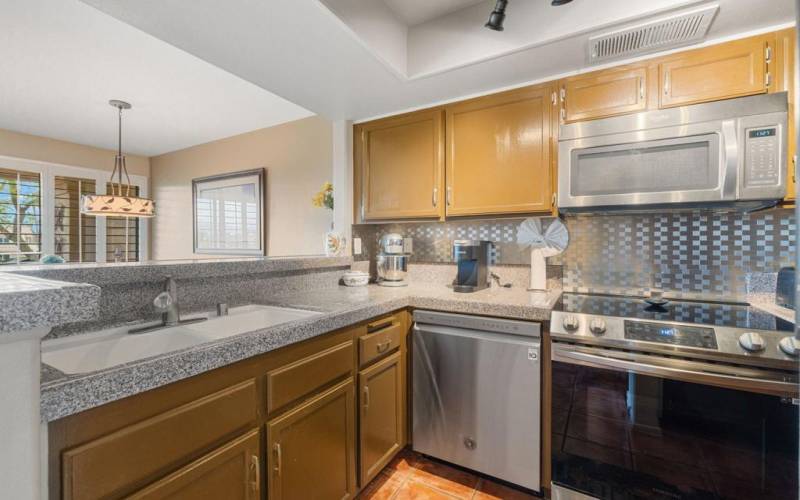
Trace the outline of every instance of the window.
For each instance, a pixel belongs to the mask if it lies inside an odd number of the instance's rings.
[[[139,218],[119,217],[105,217],[107,223],[106,252],[108,262],[134,262],[139,260]],[[130,186],[130,196],[139,196],[139,186]],[[107,194],[112,192],[112,184],[107,183]],[[122,185],[122,193],[127,194],[128,185]],[[116,189],[119,189],[118,184]]]
[[[5,169],[0,169],[0,264],[14,264],[37,261],[40,257],[42,251],[41,216],[41,181],[39,173]]]
[[[83,194],[104,194],[109,176],[108,171],[48,163],[0,156],[0,266],[38,262],[41,256],[53,254],[60,256],[67,262],[114,262],[116,253],[118,261],[138,261],[147,259],[148,220],[122,217],[97,217],[80,214],[80,199]],[[147,197],[147,177],[131,175],[131,193]]]
[[[96,182],[92,179],[88,179],[56,176],[54,184],[54,254],[61,256],[66,262],[96,262],[96,217],[80,214],[80,197],[84,194],[96,194]]]
[[[241,255],[264,255],[265,246],[264,239],[263,211],[265,206],[264,195],[265,190],[264,181],[266,177],[264,168],[202,178],[193,180],[194,218],[194,253]]]

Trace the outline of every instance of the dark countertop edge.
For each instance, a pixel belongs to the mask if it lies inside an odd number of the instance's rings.
[[[49,422],[179,381],[296,343],[354,325],[389,312],[409,307],[459,313],[492,316],[543,322],[549,321],[552,307],[539,307],[528,305],[488,303],[480,300],[468,301],[409,295],[365,303],[357,306],[234,336],[227,339],[193,347],[145,360],[139,360],[102,371],[76,375],[67,375],[63,378],[44,382],[41,387],[41,413],[43,422]],[[43,364],[53,375],[62,373]],[[85,402],[86,394],[92,394],[93,401]],[[501,309],[497,315],[486,309]]]
[[[100,285],[105,285],[160,280],[169,275],[176,279],[199,278],[206,278],[236,274],[257,274],[346,268],[353,263],[352,257],[305,256],[307,257],[274,257],[239,259],[216,259],[185,261],[164,261],[158,262],[107,264],[82,264],[19,266],[3,271],[13,274],[69,282],[89,282]]]

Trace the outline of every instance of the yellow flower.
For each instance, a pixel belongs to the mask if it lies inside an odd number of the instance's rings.
[[[332,191],[333,189],[333,187],[331,183],[330,182],[326,182],[323,184],[322,191]]]

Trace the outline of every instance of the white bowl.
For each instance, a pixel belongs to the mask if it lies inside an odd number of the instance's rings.
[[[370,277],[368,273],[357,271],[349,271],[345,272],[342,278],[344,284],[351,287],[364,286],[368,284]]]

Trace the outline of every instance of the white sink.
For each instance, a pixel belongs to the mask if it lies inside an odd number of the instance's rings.
[[[55,339],[42,342],[42,361],[47,364],[67,374],[85,373],[95,371],[224,338],[321,314],[317,312],[262,305],[249,305],[230,309],[229,315],[220,317],[211,317],[208,321],[172,327],[141,334],[127,334],[131,326],[122,327],[59,339]]]

